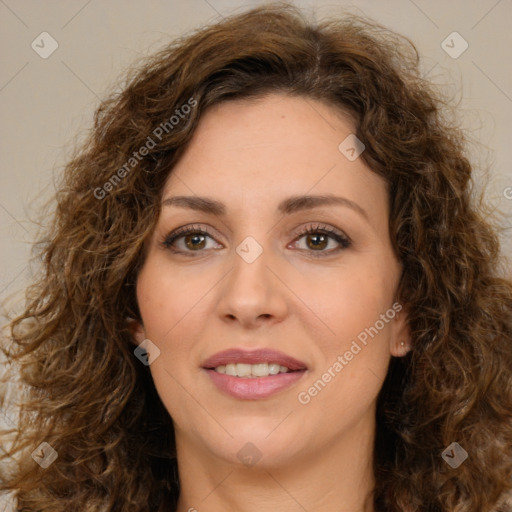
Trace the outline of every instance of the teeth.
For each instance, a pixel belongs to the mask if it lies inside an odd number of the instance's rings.
[[[250,366],[250,371],[254,376],[259,377],[268,376],[269,372],[268,363],[261,363],[263,364],[247,365]]]
[[[280,371],[281,366],[275,363],[270,363],[272,364],[268,364],[268,368],[269,374],[274,375],[278,374]],[[285,367],[284,367],[282,368],[287,368]]]
[[[248,364],[237,363],[235,366],[236,370],[236,375],[240,377],[248,377],[251,375],[252,365]]]
[[[287,367],[274,363],[244,364],[246,363],[231,363],[226,365],[222,365],[215,368],[215,371],[222,374],[244,378],[265,377],[271,375],[276,375],[279,373],[286,373],[290,371]]]

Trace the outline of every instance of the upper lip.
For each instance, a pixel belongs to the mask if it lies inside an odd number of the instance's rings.
[[[223,365],[234,363],[256,364],[263,363],[275,363],[286,367],[290,370],[303,370],[307,369],[306,364],[288,355],[273,349],[268,349],[248,350],[235,348],[222,351],[215,354],[207,359],[202,363],[202,367],[206,369],[211,369]]]

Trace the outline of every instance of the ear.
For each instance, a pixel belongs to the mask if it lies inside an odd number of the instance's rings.
[[[392,308],[396,313],[396,314],[393,320],[392,330],[392,334],[390,338],[390,347],[389,347],[391,355],[395,357],[403,357],[412,349],[412,343],[410,327],[408,321],[408,316],[404,307],[400,303],[395,302]]]
[[[126,320],[129,329],[131,333],[132,341],[133,344],[138,346],[145,338],[146,340],[145,331],[143,325],[133,318],[127,317]]]

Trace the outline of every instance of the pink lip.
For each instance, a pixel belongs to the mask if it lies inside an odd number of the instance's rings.
[[[290,370],[294,371],[307,369],[306,364],[296,359],[281,352],[271,349],[262,349],[250,351],[241,349],[229,349],[215,354],[202,363],[202,367],[206,369],[211,369],[223,365],[234,363],[256,364],[265,362],[276,363],[282,366],[286,366]]]
[[[266,398],[279,392],[289,387],[306,374],[306,370],[302,370],[278,374],[265,377],[244,378],[236,377],[218,373],[212,369],[205,369],[207,373],[219,390],[233,397],[246,400],[253,400]]]
[[[272,349],[263,349],[252,351],[240,349],[230,349],[218,353],[207,359],[202,366],[219,390],[238,399],[252,400],[266,398],[279,392],[289,387],[298,381],[306,373],[307,367],[304,363],[292,357]],[[265,362],[275,363],[288,368],[290,372],[262,377],[241,378],[218,373],[213,369],[219,366],[234,363],[256,364]]]

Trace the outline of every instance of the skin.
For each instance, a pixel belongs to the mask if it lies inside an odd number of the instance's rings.
[[[376,400],[386,374],[391,356],[402,357],[408,349],[410,337],[404,309],[392,319],[342,368],[307,404],[299,403],[298,394],[307,390],[345,353],[363,330],[373,325],[394,303],[401,267],[391,247],[388,225],[388,195],[385,182],[358,158],[350,162],[337,147],[355,128],[350,119],[331,107],[315,100],[272,93],[257,100],[238,100],[214,106],[204,114],[188,148],[167,179],[162,199],[180,195],[204,196],[224,202],[227,213],[222,217],[173,205],[163,207],[137,282],[137,297],[143,322],[134,326],[135,343],[150,339],[161,352],[149,367],[157,390],[175,425],[181,489],[178,511],[287,511],[310,510],[358,512],[374,511],[368,496],[374,484],[372,465]],[[262,400],[242,400],[220,393],[200,364],[218,351],[234,348],[275,348],[307,364],[308,370],[294,386]],[[331,194],[349,199],[366,212],[366,216],[345,205],[328,205],[284,215],[277,211],[277,204],[292,195]],[[211,233],[204,239],[187,235],[175,241],[175,247],[188,254],[173,253],[161,243],[170,232],[189,223]],[[300,235],[300,228],[321,225],[345,234],[353,243],[347,249],[331,238],[318,241],[318,235]],[[248,263],[235,250],[247,236],[253,237],[264,251],[253,263]],[[250,441],[256,448],[246,449],[260,457],[253,466],[245,466],[236,453]]]

